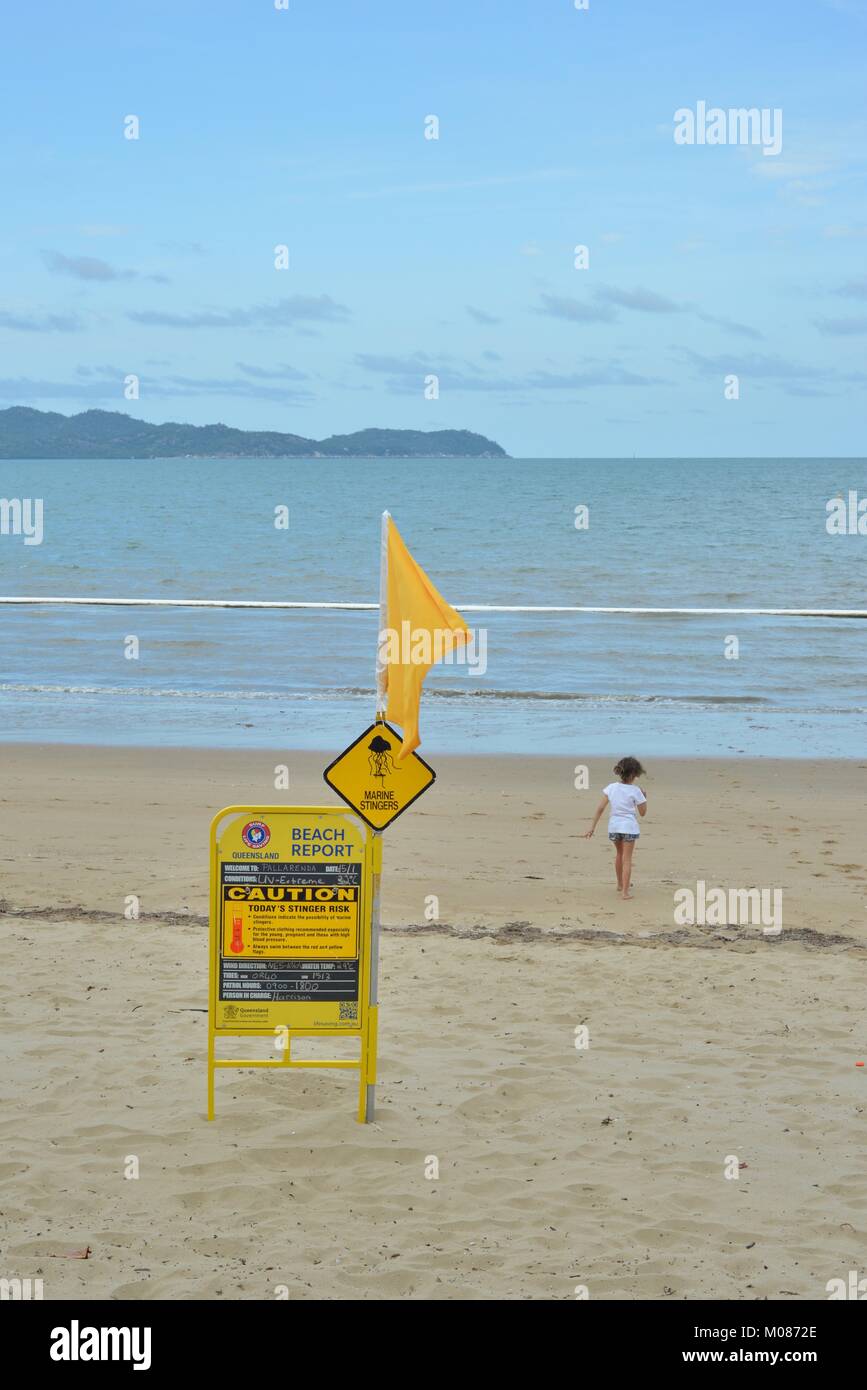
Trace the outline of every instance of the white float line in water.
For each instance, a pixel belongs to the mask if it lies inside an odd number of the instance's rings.
[[[617,614],[657,616],[679,615],[688,616],[778,616],[867,619],[867,609],[687,607],[656,607],[456,604],[455,609],[464,613]],[[249,609],[374,611],[379,609],[378,603],[329,601],[268,601],[244,600],[66,597],[41,596],[0,596],[0,605],[54,605],[87,606]]]

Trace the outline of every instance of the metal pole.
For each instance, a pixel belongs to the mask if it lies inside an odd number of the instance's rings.
[[[380,550],[379,617],[379,629],[377,637],[377,647],[375,673],[376,679],[376,719],[384,718],[387,695],[387,666],[383,659],[384,632],[387,626],[388,528],[390,514],[387,510],[382,513],[381,523]]]
[[[376,720],[384,718],[387,696],[387,667],[383,659],[384,634],[387,626],[388,530],[390,514],[387,510],[382,513],[380,544],[379,630],[377,640],[376,669]],[[371,919],[369,989],[369,1008],[373,1029],[377,1029],[381,882],[381,867],[377,867],[373,875]],[[373,1122],[375,1115],[375,1081],[366,1085],[365,1123]],[[375,863],[381,866],[381,845],[377,843]],[[380,832],[374,832],[375,839],[378,843],[381,839]],[[376,1047],[376,1032],[374,1031],[374,1050]],[[369,1034],[366,1045],[370,1046]]]
[[[379,963],[381,871],[381,844],[376,843],[374,848],[377,852],[375,862],[378,866],[373,874],[372,893],[370,947],[368,1031],[365,1041],[368,1065],[373,1060],[374,1077],[376,1073],[376,1062],[378,1043],[378,985]],[[366,1083],[365,1106],[365,1123],[373,1122],[375,1115],[376,1080]],[[381,832],[373,832],[375,842],[381,842]]]

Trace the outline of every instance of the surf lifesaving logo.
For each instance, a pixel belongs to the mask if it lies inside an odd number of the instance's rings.
[[[263,849],[269,842],[272,835],[267,824],[261,821],[251,821],[244,826],[242,833],[242,839],[247,846],[252,849]]]

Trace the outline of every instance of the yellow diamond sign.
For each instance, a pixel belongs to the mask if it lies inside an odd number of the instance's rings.
[[[326,783],[375,830],[380,831],[388,826],[435,781],[435,771],[415,752],[398,762],[396,756],[402,741],[400,734],[384,722],[377,722],[366,729],[323,773]]]

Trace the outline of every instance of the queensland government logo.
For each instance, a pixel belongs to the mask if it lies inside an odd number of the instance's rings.
[[[251,821],[243,828],[242,839],[247,846],[252,849],[262,849],[269,843],[271,835],[269,827],[263,821]]]

